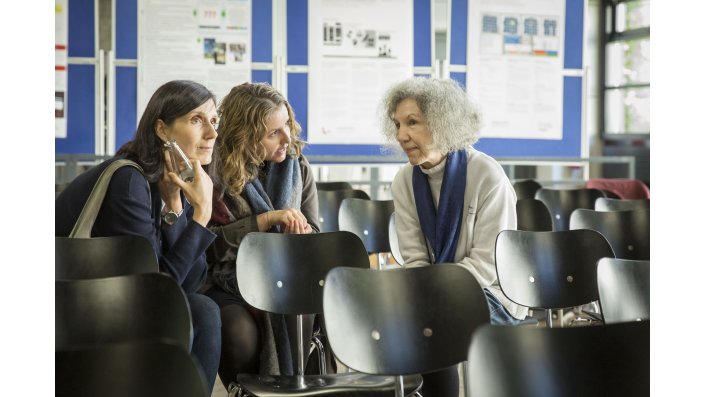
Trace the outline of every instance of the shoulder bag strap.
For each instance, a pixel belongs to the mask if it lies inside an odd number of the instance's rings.
[[[93,188],[77,220],[75,225],[68,238],[90,238],[92,229],[103,201],[112,176],[116,170],[124,166],[131,166],[136,168],[143,174],[142,168],[136,162],[125,159],[119,159],[110,164],[101,174]],[[151,198],[149,204],[151,207]]]

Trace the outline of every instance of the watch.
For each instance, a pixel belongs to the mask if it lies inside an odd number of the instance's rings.
[[[168,225],[173,225],[182,214],[183,212],[183,207],[180,211],[176,212],[173,210],[171,210],[162,216],[163,221]]]

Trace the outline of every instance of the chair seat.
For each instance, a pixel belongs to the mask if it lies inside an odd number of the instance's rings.
[[[363,394],[367,396],[394,396],[395,376],[381,376],[352,372],[323,375],[287,376],[279,376],[248,374],[240,374],[237,378],[239,384],[248,392],[259,397],[290,397],[294,395],[300,396],[307,395],[316,395],[357,396]],[[404,376],[404,394],[408,396],[419,390],[422,384],[422,379],[421,375]]]

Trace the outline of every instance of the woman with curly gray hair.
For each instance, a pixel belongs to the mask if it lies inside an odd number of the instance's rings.
[[[392,184],[396,223],[399,245],[405,267],[427,266],[437,263],[456,263],[472,273],[484,289],[493,324],[517,324],[526,317],[528,309],[514,304],[500,291],[494,261],[494,243],[499,232],[506,229],[516,229],[516,196],[511,184],[500,165],[493,158],[471,147],[477,141],[480,122],[479,111],[461,87],[453,80],[415,77],[394,85],[385,94],[381,109],[383,130],[388,140],[397,142],[409,160],[396,175]],[[423,395],[431,396],[458,396],[457,367],[447,369],[424,375]]]

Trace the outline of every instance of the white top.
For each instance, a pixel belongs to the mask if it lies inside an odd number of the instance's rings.
[[[515,231],[517,226],[516,205],[516,194],[509,180],[500,165],[494,159],[483,153],[471,148],[467,150],[468,156],[467,180],[464,198],[463,220],[454,260],[472,273],[483,288],[488,288],[491,292],[516,319],[525,319],[529,308],[512,303],[501,291],[498,284],[494,255],[496,238],[500,231],[510,229]],[[395,219],[399,245],[405,267],[429,266],[431,262],[429,257],[430,247],[422,231],[415,203],[412,181],[413,166],[407,162],[397,173],[392,184],[392,192],[395,208]],[[436,209],[438,206],[446,159],[429,170],[421,168],[428,178]]]

